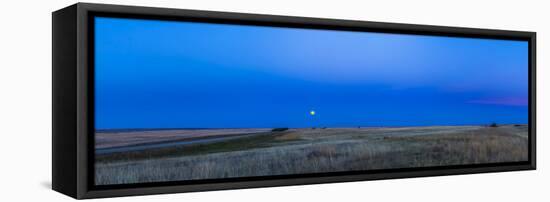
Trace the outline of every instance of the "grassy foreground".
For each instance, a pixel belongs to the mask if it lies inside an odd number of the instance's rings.
[[[171,147],[158,149],[110,154],[97,156],[96,161],[95,182],[99,185],[205,179],[313,173],[418,167],[526,161],[528,149],[527,125],[506,125],[497,127],[465,126],[448,126],[393,128],[338,128],[316,129],[293,129],[255,136],[213,143]]]

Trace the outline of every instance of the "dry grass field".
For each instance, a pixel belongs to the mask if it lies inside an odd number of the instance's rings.
[[[235,136],[236,138],[219,138],[215,141],[198,141],[192,144],[173,144],[167,147],[108,153],[96,155],[95,180],[97,185],[153,182],[276,175],[401,168],[525,161],[528,157],[528,130],[526,125],[504,125],[496,127],[474,126],[447,126],[380,128],[342,128],[292,129],[277,131],[262,129],[246,129],[240,132],[235,129],[229,135],[216,132],[216,136],[220,135]],[[101,132],[102,141],[96,144],[96,149],[105,149],[112,145],[130,147],[145,144],[148,141],[134,141],[136,137],[141,135],[154,137],[155,131],[127,132],[111,133]],[[163,131],[165,137],[172,133],[190,134],[195,133],[205,137],[196,137],[191,140],[213,137],[208,132],[197,130],[174,131],[169,132]],[[126,142],[115,135],[125,135],[134,142]],[[173,138],[173,142],[184,142],[190,139]],[[107,142],[109,138],[118,141],[117,144]],[[238,134],[253,134],[242,136]]]

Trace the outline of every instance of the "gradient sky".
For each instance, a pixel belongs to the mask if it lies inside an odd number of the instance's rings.
[[[234,128],[257,127],[330,127],[443,125],[461,125],[499,123],[528,123],[528,42],[516,41],[341,31],[251,26],[95,17],[95,120],[97,129],[148,128]],[[308,115],[311,110],[316,112],[315,116]]]

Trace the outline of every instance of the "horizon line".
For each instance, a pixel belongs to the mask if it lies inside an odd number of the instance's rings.
[[[101,129],[96,128],[93,130],[97,131],[124,130],[197,130],[220,129],[272,129],[281,128],[296,129],[319,128],[392,128],[415,127],[435,127],[442,126],[440,127],[447,126],[488,126],[493,123],[488,123],[486,124],[454,124],[444,125],[440,124],[430,125],[391,125],[381,126],[383,125],[377,126],[337,126],[333,127],[327,126],[303,127],[221,127],[217,128],[211,127],[213,128],[205,127],[194,127],[180,128],[176,127],[154,128],[99,128]],[[529,125],[529,123],[501,123],[503,124],[495,123],[498,125]]]

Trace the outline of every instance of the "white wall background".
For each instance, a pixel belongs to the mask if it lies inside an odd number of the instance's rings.
[[[360,182],[238,190],[118,198],[105,200],[114,201],[220,201],[226,202],[335,201],[469,201],[540,201],[550,200],[550,163],[548,159],[550,151],[549,133],[550,129],[550,96],[547,89],[550,85],[550,73],[547,67],[550,63],[550,27],[548,23],[550,6],[547,1],[535,0],[514,1],[502,0],[463,0],[454,2],[435,0],[371,0],[335,0],[331,1],[281,0],[181,0],[125,1],[92,1],[88,2],[225,11],[362,20],[453,26],[534,31],[538,32],[538,140],[538,171],[532,171],[468,175]],[[51,182],[51,12],[74,3],[68,0],[42,1],[11,1],[5,0],[0,3],[0,181],[0,201],[67,201],[71,199],[50,190]]]

